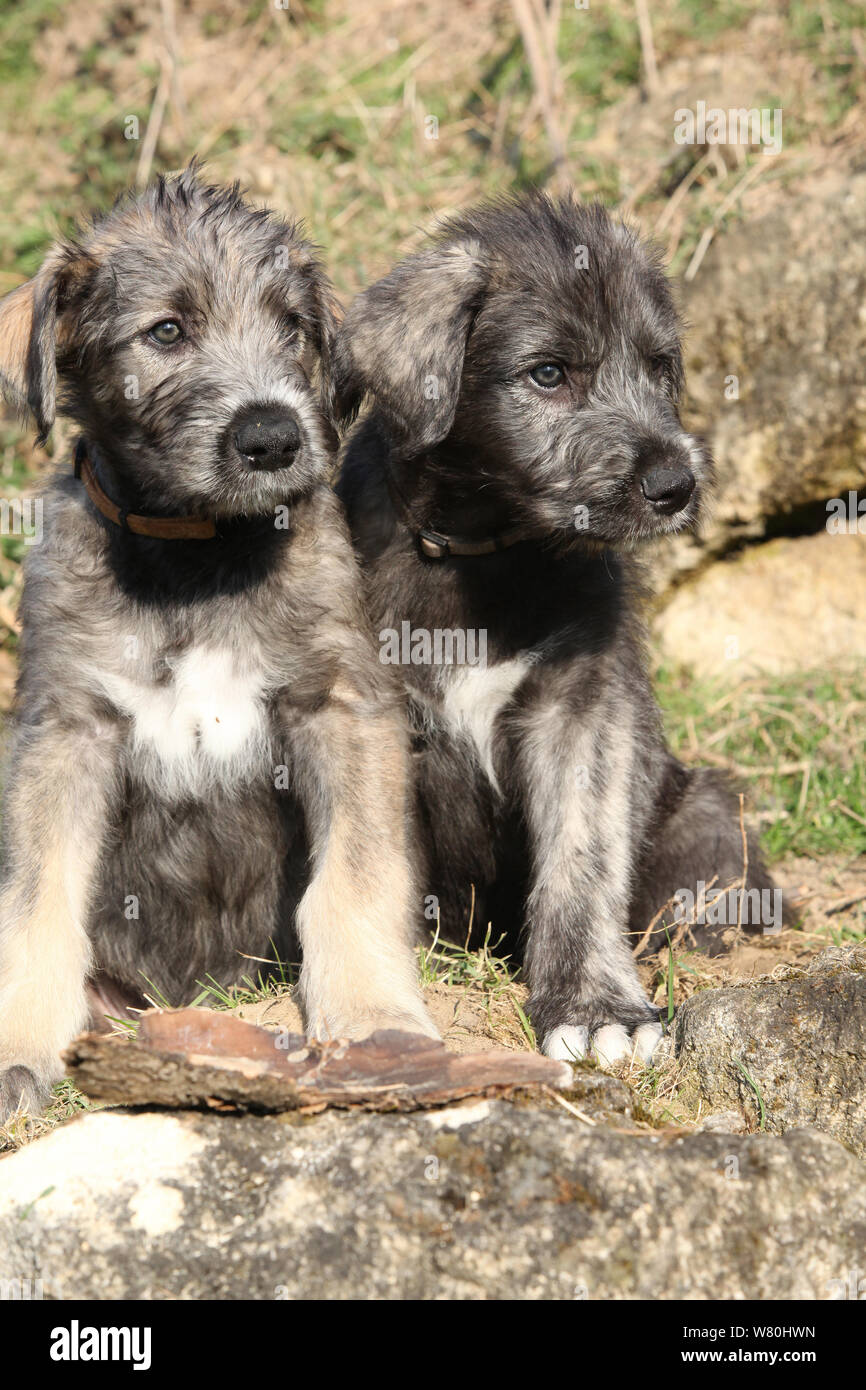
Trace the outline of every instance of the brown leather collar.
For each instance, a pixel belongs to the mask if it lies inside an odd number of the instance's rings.
[[[429,527],[418,528],[413,522],[408,504],[391,472],[387,468],[387,481],[392,500],[396,508],[415,537],[424,556],[436,560],[454,557],[471,556],[481,556],[498,552],[529,538],[529,533],[523,528],[514,528],[491,537],[474,539],[445,534]]]
[[[492,537],[476,540],[446,535],[425,527],[415,533],[422,552],[428,558],[439,560],[456,556],[480,556],[498,552],[528,538],[526,533],[522,528],[504,532]]]
[[[103,516],[117,526],[139,535],[167,540],[180,539],[206,540],[215,538],[216,530],[214,521],[189,516],[158,518],[126,512],[115,504],[102,488],[96,478],[84,438],[80,439],[76,446],[74,462],[74,473],[83,483],[90,500]]]

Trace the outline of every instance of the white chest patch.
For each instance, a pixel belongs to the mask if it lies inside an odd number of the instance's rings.
[[[532,665],[529,658],[518,658],[484,667],[464,667],[448,675],[443,694],[443,715],[454,733],[470,739],[474,745],[479,762],[494,787],[499,790],[492,759],[493,734],[497,717],[510,701]]]
[[[264,754],[267,737],[264,702],[265,685],[261,671],[242,666],[234,653],[226,649],[192,648],[174,663],[170,679],[160,684],[115,673],[102,674],[102,683],[111,701],[133,721],[132,738],[143,772],[171,791],[200,791],[215,780],[230,783],[249,775]]]

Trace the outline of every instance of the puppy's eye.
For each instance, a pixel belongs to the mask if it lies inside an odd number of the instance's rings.
[[[183,331],[179,323],[173,320],[165,320],[154,325],[148,332],[148,338],[162,346],[171,346],[183,339]]]
[[[529,373],[530,379],[538,386],[548,390],[554,389],[562,384],[565,379],[565,374],[561,366],[555,363],[544,363],[532,369]]]
[[[650,367],[653,374],[658,380],[665,380],[669,378],[671,374],[673,366],[672,358],[667,354],[655,354],[650,359]]]

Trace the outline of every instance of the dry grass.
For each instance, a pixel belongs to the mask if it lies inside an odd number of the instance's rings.
[[[866,764],[861,753],[866,742],[866,676],[861,668],[853,667],[786,677],[756,676],[732,686],[724,686],[666,670],[656,672],[656,684],[666,716],[667,733],[674,751],[688,763],[720,767],[730,773],[746,793],[749,815],[758,822],[766,851],[772,860],[793,855],[866,854]]]
[[[448,0],[434,9],[424,0],[293,0],[290,9],[232,0],[97,0],[75,8],[58,0],[21,0],[0,14],[0,106],[5,156],[0,172],[0,294],[35,270],[51,237],[152,171],[177,168],[197,151],[218,179],[240,178],[254,196],[304,217],[323,246],[340,291],[347,297],[418,243],[433,220],[487,194],[538,182],[600,198],[658,237],[676,273],[699,275],[707,248],[728,223],[769,209],[785,188],[802,186],[830,164],[846,169],[859,155],[866,98],[864,16],[856,0],[717,0],[653,0],[650,37],[640,32],[634,0],[594,0],[586,11],[555,0],[545,15],[538,0]],[[731,768],[739,775],[770,851],[800,891],[802,929],[760,942],[740,942],[725,965],[678,945],[672,956],[644,964],[647,985],[663,1003],[730,978],[773,969],[773,963],[866,934],[866,902],[857,856],[866,851],[863,677],[829,677],[782,687],[760,680],[726,693],[686,688],[664,672],[659,678],[672,738],[684,758]],[[524,1047],[531,1043],[523,986],[489,943],[480,956],[437,945],[424,958],[425,987],[451,1010],[453,1037]],[[723,105],[784,107],[785,147],[781,156],[673,144],[674,109],[701,99]],[[27,489],[51,459],[69,456],[64,428],[57,429],[50,452],[34,449],[31,435],[0,415],[0,465],[6,497]],[[0,710],[8,705],[15,673],[16,618],[23,544],[0,538]],[[42,1133],[87,1103],[61,1087],[48,1118],[0,1131],[0,1150]],[[658,1119],[679,1121],[673,1077],[649,1072],[634,1079],[647,1106]],[[256,983],[210,1003],[271,1008],[283,993],[264,994]],[[137,140],[124,138],[132,116],[140,122]]]

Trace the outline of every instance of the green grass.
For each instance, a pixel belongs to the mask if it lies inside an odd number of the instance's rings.
[[[848,915],[840,919],[838,925],[834,925],[831,918],[826,928],[826,936],[827,946],[843,947],[866,944],[866,904],[861,902],[853,907]]]
[[[747,796],[747,814],[760,813],[763,846],[770,861],[787,855],[866,854],[866,676],[864,671],[804,674],[786,678],[758,677],[732,689],[662,670],[656,684],[672,749],[687,761],[728,767]]]
[[[143,989],[146,999],[155,1006],[162,1009],[185,1007],[205,1007],[218,1010],[232,1010],[243,1004],[250,1004],[274,997],[293,986],[297,982],[298,966],[282,961],[272,941],[272,958],[247,957],[252,961],[260,963],[261,968],[245,975],[233,986],[226,987],[209,975],[195,982],[200,992],[191,1000],[169,999],[155,982],[145,979]]]
[[[582,105],[591,105],[597,109],[610,103],[639,81],[641,68],[640,44],[637,28],[628,10],[611,6],[598,6],[591,3],[586,10],[575,10],[573,6],[564,7],[560,33],[559,54],[567,82],[579,97]]]
[[[492,942],[492,928],[488,925],[484,941],[480,947],[472,949],[440,939],[438,927],[429,946],[421,952],[421,979],[423,984],[442,983],[450,985],[475,986],[490,990],[510,987],[517,973],[510,968],[510,957],[496,954],[503,938]]]
[[[65,11],[64,0],[18,0],[18,3],[7,3],[0,17],[0,88],[8,101],[39,73],[34,53],[34,45],[43,29]]]
[[[50,1132],[59,1125],[82,1113],[100,1110],[104,1106],[87,1098],[67,1079],[54,1086],[51,1100],[43,1115],[34,1118],[24,1115],[14,1116],[0,1127],[0,1154],[15,1150]]]
[[[189,1007],[204,1007],[220,1010],[232,1010],[241,1005],[257,1003],[277,996],[294,985],[298,976],[298,967],[276,959],[271,968],[260,970],[254,975],[244,975],[237,984],[226,988],[209,975],[203,981],[197,981],[201,991],[191,1003]]]
[[[675,974],[676,970],[673,947],[667,926],[665,932],[668,944],[668,957],[666,981],[667,1007],[666,1024],[671,1025],[675,1012]]]
[[[520,991],[516,988],[520,972],[508,955],[497,954],[503,938],[492,941],[492,927],[488,924],[482,946],[473,949],[441,940],[437,927],[430,945],[419,950],[419,972],[422,986],[440,984],[481,992],[489,1016],[497,1003],[506,1003],[514,1012],[529,1047],[534,1049],[536,1044],[534,1031],[522,1004]]]
[[[754,12],[751,6],[743,0],[715,0],[711,5],[702,0],[677,0],[674,10],[674,20],[678,32],[684,36],[689,35],[702,42],[709,43],[727,31],[741,28]]]
[[[765,1127],[766,1116],[763,1098],[760,1088],[754,1079],[750,1074],[739,1058],[734,1057],[733,1060],[737,1068],[743,1076],[754,1095],[756,1099],[759,1113],[759,1130],[763,1131]]]

